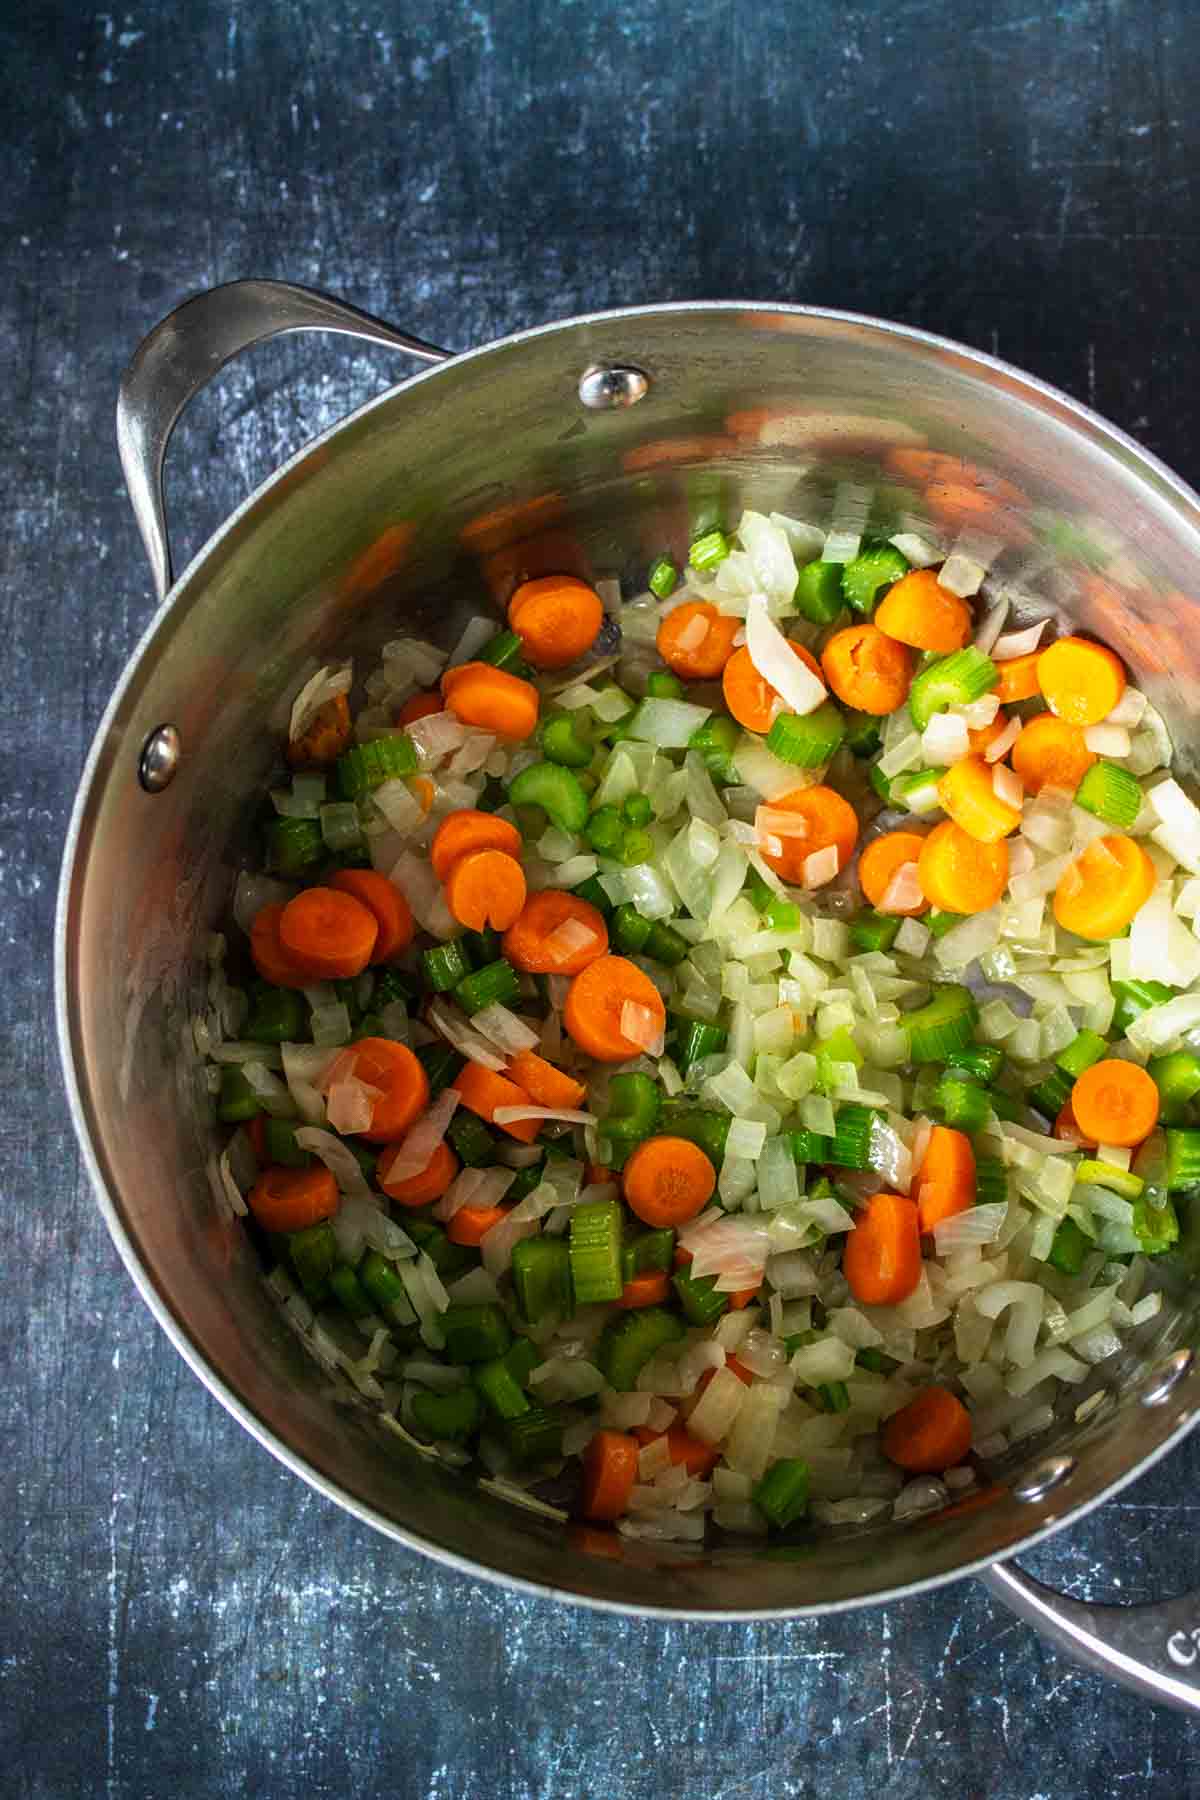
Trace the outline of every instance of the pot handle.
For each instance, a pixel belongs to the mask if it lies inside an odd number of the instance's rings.
[[[188,403],[227,362],[242,352],[278,336],[301,331],[323,330],[379,343],[437,364],[451,354],[397,329],[347,303],[306,287],[268,280],[250,279],[232,282],[198,294],[175,309],[142,340],[122,378],[117,409],[117,433],[120,458],[134,513],[151,565],[157,596],[164,599],[173,578],[162,478],[165,453],[174,426]]]
[[[1110,1677],[1147,1699],[1200,1714],[1200,1590],[1163,1602],[1123,1605],[1091,1604],[1063,1595],[1029,1577],[1009,1563],[991,1565],[980,1577],[995,1599],[1002,1602],[1073,1659],[1092,1670]]]

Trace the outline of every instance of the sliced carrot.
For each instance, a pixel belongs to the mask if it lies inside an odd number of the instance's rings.
[[[1125,671],[1120,659],[1107,647],[1080,637],[1068,636],[1058,640],[1040,653],[1038,660],[1038,684],[1052,712],[1069,722],[1085,727],[1103,720],[1120,701],[1126,686]]]
[[[721,1450],[694,1437],[682,1425],[672,1424],[665,1433],[655,1432],[645,1425],[635,1428],[634,1435],[643,1447],[665,1437],[672,1464],[685,1467],[688,1473],[696,1479],[705,1479],[712,1471],[721,1456]]]
[[[456,1210],[446,1226],[446,1233],[450,1242],[467,1247],[477,1247],[488,1232],[503,1221],[510,1209],[502,1206],[486,1206],[478,1207],[466,1205]]]
[[[925,840],[925,834],[899,830],[886,834],[872,841],[860,854],[858,869],[859,879],[864,895],[872,906],[879,908],[885,899],[894,878],[901,868],[909,864],[917,865]],[[928,902],[922,897],[909,907],[889,906],[888,911],[902,916],[915,916],[926,909]]]
[[[251,956],[257,971],[262,978],[273,985],[297,989],[310,985],[316,977],[283,949],[279,936],[279,924],[284,911],[283,904],[275,903],[260,909],[253,919],[250,934]]]
[[[427,777],[418,775],[406,778],[406,784],[413,795],[421,806],[423,814],[428,815],[432,807],[435,791],[433,782]]]
[[[1043,786],[1049,785],[1073,790],[1096,759],[1095,753],[1088,749],[1082,727],[1047,712],[1035,716],[1026,723],[1011,750],[1011,764],[1029,793],[1038,793]]]
[[[321,1164],[302,1169],[272,1165],[262,1171],[247,1197],[248,1207],[256,1221],[268,1232],[283,1233],[304,1229],[334,1215],[339,1207],[339,1194],[334,1176]]]
[[[735,720],[747,730],[764,735],[768,732],[778,712],[784,709],[784,703],[776,689],[768,683],[755,666],[745,646],[734,651],[726,663],[722,676],[722,688],[726,707]],[[791,650],[819,679],[824,680],[821,668],[815,657],[802,645],[790,641]]]
[[[943,1386],[930,1386],[890,1417],[883,1428],[882,1447],[885,1455],[898,1466],[912,1473],[939,1473],[963,1461],[970,1451],[972,1439],[971,1417],[960,1401]]]
[[[328,767],[343,753],[350,741],[352,725],[347,695],[343,693],[333,696],[322,704],[299,737],[287,743],[286,754],[289,765],[296,768]]]
[[[1093,841],[1065,870],[1055,891],[1053,908],[1056,921],[1067,930],[1093,941],[1107,940],[1123,930],[1154,890],[1156,879],[1155,867],[1142,846],[1123,834],[1112,834]]]
[[[896,1305],[916,1288],[921,1274],[920,1230],[917,1203],[903,1196],[882,1191],[869,1198],[856,1215],[854,1226],[846,1235],[843,1254],[843,1274],[856,1300],[865,1305]]]
[[[634,1310],[653,1305],[663,1304],[669,1299],[671,1291],[670,1275],[665,1271],[650,1270],[635,1276],[624,1284],[623,1291],[616,1303],[623,1310]]]
[[[996,682],[992,690],[1002,703],[1011,704],[1031,698],[1039,693],[1038,676],[1038,666],[1041,652],[1033,651],[996,664],[998,673]]]
[[[627,1036],[621,1020],[627,1003],[640,1008],[650,1015],[649,1029],[665,1030],[665,1005],[655,985],[638,966],[624,957],[605,955],[593,961],[573,979],[564,1007],[563,1022],[575,1045],[600,1062],[619,1062],[644,1054],[645,1045]]]
[[[633,1435],[602,1429],[592,1437],[583,1453],[583,1481],[582,1510],[588,1519],[611,1522],[626,1513],[638,1470],[639,1444]]]
[[[468,662],[446,672],[440,680],[447,708],[460,722],[514,741],[522,741],[530,736],[537,726],[539,706],[538,690],[530,683],[484,662]]]
[[[716,1187],[716,1173],[711,1162],[700,1148],[686,1139],[665,1135],[648,1138],[638,1145],[626,1163],[623,1172],[624,1197],[631,1211],[644,1223],[654,1228],[676,1227],[688,1223],[703,1211]]]
[[[894,712],[907,697],[912,678],[912,657],[907,647],[886,635],[873,624],[865,623],[846,628],[834,634],[825,647],[821,659],[824,676],[833,693],[847,706],[877,716]]]
[[[527,1050],[518,1053],[510,1060],[508,1073],[529,1095],[536,1104],[550,1108],[579,1109],[587,1095],[585,1086],[534,1052]]]
[[[1008,851],[1005,842],[986,844],[971,836],[951,819],[935,826],[925,839],[918,861],[918,878],[927,900],[937,909],[972,915],[986,910],[1000,902],[1008,881]]]
[[[513,595],[508,608],[509,626],[520,637],[526,660],[537,669],[551,670],[566,666],[584,654],[594,644],[604,621],[603,605],[597,593],[583,581],[567,575],[548,575],[524,582]]]
[[[378,1091],[373,1103],[370,1126],[360,1134],[372,1142],[392,1143],[404,1135],[428,1105],[430,1094],[428,1078],[423,1064],[406,1045],[385,1038],[367,1037],[349,1046],[340,1059],[336,1073],[350,1076]]]
[[[874,621],[880,631],[901,643],[923,651],[948,653],[962,648],[970,636],[972,616],[966,601],[940,585],[933,569],[911,569],[889,589],[875,612]]]
[[[935,1124],[932,1130],[924,1156],[914,1182],[914,1190],[918,1203],[920,1232],[927,1235],[940,1222],[974,1206],[976,1193],[976,1167],[973,1149],[969,1137],[961,1131]]]
[[[415,928],[412,912],[405,895],[387,877],[371,869],[344,869],[336,872],[329,878],[328,885],[357,899],[372,913],[377,923],[378,933],[370,961],[376,964],[388,962],[411,944]]]
[[[656,645],[659,655],[672,671],[683,680],[713,679],[720,675],[731,655],[734,638],[744,622],[735,616],[720,613],[709,601],[694,601],[675,607],[662,621],[657,634]]]
[[[529,895],[519,917],[505,933],[502,947],[505,958],[521,971],[536,974],[576,975],[608,950],[609,938],[604,917],[596,907],[569,892],[548,888]],[[559,928],[571,920],[591,933],[585,942],[581,933],[559,934]],[[564,936],[580,937],[574,947],[563,947]]]
[[[993,786],[993,767],[977,756],[967,756],[948,768],[937,784],[938,795],[942,805],[953,821],[972,837],[985,844],[997,843],[1017,828],[1021,821],[1021,812],[998,797]]]
[[[535,1105],[528,1092],[511,1080],[476,1063],[468,1062],[451,1084],[459,1092],[464,1106],[491,1124],[497,1108]],[[540,1119],[533,1118],[508,1123],[497,1127],[511,1136],[525,1143],[532,1142],[539,1134],[542,1124]]]
[[[425,717],[431,716],[445,710],[445,703],[441,694],[435,691],[416,693],[406,701],[397,712],[395,720],[396,725],[406,727]]]
[[[771,809],[799,815],[808,827],[804,835],[779,834],[780,852],[764,848],[761,853],[769,866],[786,882],[799,885],[804,879],[804,865],[809,857],[832,845],[838,849],[838,870],[845,869],[854,853],[858,835],[858,818],[852,806],[834,789],[820,784],[795,790],[770,801]]]
[[[738,1311],[743,1310],[757,1298],[761,1290],[760,1286],[735,1291],[729,1294],[729,1302],[731,1310]]]
[[[751,1386],[753,1382],[753,1375],[734,1355],[727,1355],[724,1367],[734,1374],[743,1385]],[[703,1375],[697,1385],[697,1395],[704,1393],[717,1370],[709,1368]],[[686,1260],[691,1260],[690,1252]]]
[[[443,1195],[457,1176],[460,1167],[458,1159],[443,1139],[435,1148],[425,1169],[415,1174],[393,1182],[389,1178],[389,1170],[403,1151],[402,1143],[387,1149],[380,1155],[376,1168],[376,1181],[381,1190],[400,1205],[413,1208],[425,1206]]]
[[[260,1169],[266,1162],[265,1123],[265,1115],[260,1112],[246,1123],[245,1130]]]
[[[1079,1076],[1072,1089],[1070,1102],[1079,1130],[1097,1142],[1122,1147],[1131,1147],[1141,1143],[1155,1127],[1159,1118],[1160,1098],[1158,1087],[1146,1070],[1133,1063],[1116,1058],[1109,1058],[1096,1063]]]
[[[285,957],[320,980],[348,979],[361,973],[371,961],[379,930],[375,914],[356,897],[329,886],[315,886],[304,890],[285,905],[278,923],[279,942]]]
[[[968,738],[970,753],[981,756],[999,736],[1006,730],[1008,723],[1007,717],[1001,708],[987,726],[968,729]]]
[[[522,837],[516,826],[495,814],[472,809],[461,809],[447,815],[439,824],[430,845],[429,859],[435,875],[442,881],[446,880],[455,862],[467,853],[487,849],[498,850],[519,858],[522,848]]]
[[[470,930],[482,931],[489,926],[501,932],[506,931],[519,917],[526,900],[526,881],[520,862],[513,856],[498,850],[477,850],[463,855],[453,864],[445,884],[446,902],[453,917]]]
[[[584,1185],[591,1185],[606,1184],[614,1179],[614,1171],[606,1166],[590,1161],[585,1164],[584,1177]]]
[[[1069,1142],[1081,1149],[1093,1149],[1097,1147],[1096,1140],[1087,1138],[1079,1126],[1068,1098],[1055,1120],[1052,1130],[1052,1135],[1061,1141]]]

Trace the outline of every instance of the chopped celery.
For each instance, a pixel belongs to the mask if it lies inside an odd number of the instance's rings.
[[[699,573],[714,569],[729,556],[734,546],[723,530],[715,527],[706,531],[691,543],[689,551],[689,562]]]
[[[799,568],[793,603],[797,611],[813,622],[825,624],[835,619],[845,603],[842,588],[842,564],[816,560]]]
[[[1117,764],[1100,759],[1085,772],[1075,791],[1074,803],[1106,823],[1124,831],[1133,825],[1141,808],[1142,790],[1139,781],[1129,770]]]
[[[424,1067],[429,1081],[431,1096],[435,1096],[454,1080],[464,1064],[464,1060],[457,1051],[440,1039],[433,1043],[420,1046],[415,1053]]]
[[[466,1385],[443,1394],[422,1388],[413,1394],[411,1405],[412,1417],[420,1432],[437,1441],[460,1442],[472,1436],[479,1427],[482,1415],[480,1396],[474,1387]]]
[[[571,1279],[576,1302],[581,1305],[611,1301],[620,1298],[623,1286],[621,1275],[621,1207],[619,1201],[611,1200],[577,1205],[572,1209],[569,1228],[569,1254]]]
[[[1135,1200],[1142,1195],[1145,1184],[1141,1178],[1129,1171],[1099,1160],[1084,1159],[1077,1165],[1075,1173],[1077,1181],[1099,1185],[1125,1199]]]
[[[330,1289],[336,1301],[349,1317],[356,1319],[368,1316],[373,1310],[373,1302],[359,1281],[354,1269],[346,1264],[340,1264],[331,1271],[329,1278]]]
[[[731,1121],[730,1114],[701,1107],[691,1101],[673,1101],[664,1104],[660,1115],[658,1128],[661,1133],[685,1138],[703,1150],[715,1167],[720,1167],[723,1160]]]
[[[284,876],[299,875],[325,859],[326,851],[324,841],[318,821],[302,818],[281,817],[272,821],[267,830],[267,859],[270,867]]]
[[[511,1342],[511,1331],[501,1305],[493,1302],[471,1304],[452,1304],[442,1315],[442,1324],[446,1340],[445,1356],[453,1364],[473,1364],[489,1361],[504,1354]]]
[[[849,708],[844,715],[846,731],[843,744],[857,757],[873,756],[879,749],[881,742],[881,719],[877,716]]]
[[[944,1061],[949,1053],[965,1047],[971,1040],[977,1017],[977,1008],[972,995],[965,987],[935,987],[932,999],[920,1009],[901,1015],[899,1022],[908,1037],[911,1059],[916,1063]]]
[[[579,712],[561,712],[547,716],[539,728],[539,739],[544,756],[549,762],[575,769],[587,767],[593,759],[594,746],[581,730]]]
[[[1169,1250],[1180,1239],[1180,1223],[1174,1206],[1169,1197],[1163,1206],[1153,1206],[1144,1198],[1134,1202],[1132,1228],[1139,1241],[1142,1252],[1148,1255],[1157,1255]]]
[[[740,739],[740,729],[732,719],[723,714],[709,719],[692,734],[688,743],[688,749],[699,754],[712,780],[720,785],[733,785],[738,779],[732,756]]]
[[[842,590],[846,601],[855,612],[866,615],[872,614],[881,593],[907,573],[910,566],[906,558],[889,543],[865,546],[859,554],[844,565],[842,571]]]
[[[464,1012],[470,1016],[488,1006],[499,1004],[507,1007],[519,996],[520,981],[516,971],[506,959],[500,958],[486,966],[466,975],[455,985],[454,993]]]
[[[1040,1082],[1029,1090],[1028,1098],[1031,1105],[1049,1121],[1053,1123],[1069,1100],[1074,1081],[1060,1069],[1056,1067]]]
[[[625,1241],[622,1250],[622,1277],[626,1284],[640,1274],[652,1272],[666,1272],[672,1268],[676,1234],[672,1228],[661,1228],[643,1231]]]
[[[833,1140],[804,1128],[797,1128],[787,1134],[789,1144],[794,1161],[798,1164],[824,1164],[831,1161],[830,1153]]]
[[[512,630],[505,630],[488,641],[477,653],[478,660],[519,676],[525,676],[528,672],[524,659],[522,639]]]
[[[1073,1218],[1067,1217],[1057,1227],[1047,1259],[1050,1264],[1064,1274],[1071,1276],[1079,1274],[1090,1247],[1090,1241]]]
[[[647,580],[648,587],[659,599],[666,599],[674,590],[678,581],[678,571],[672,560],[664,554],[659,556],[651,566]]]
[[[948,1126],[970,1133],[977,1132],[985,1126],[991,1114],[991,1098],[986,1089],[980,1086],[965,1072],[947,1070],[939,1080],[934,1099],[934,1106]]]
[[[308,1167],[312,1160],[311,1153],[298,1145],[295,1134],[301,1122],[267,1115],[264,1119],[263,1134],[265,1155],[268,1163],[288,1167]]]
[[[1008,1201],[1008,1176],[1006,1167],[1000,1158],[989,1155],[976,1155],[975,1200],[977,1205],[1002,1204]]]
[[[1092,1030],[1082,1030],[1063,1050],[1055,1059],[1057,1068],[1074,1080],[1106,1056],[1109,1047],[1105,1038]]]
[[[241,1036],[248,1041],[273,1044],[294,1043],[307,1036],[306,1010],[302,994],[298,991],[274,987],[262,982],[254,984],[250,990],[251,1010],[241,1029]]]
[[[1171,999],[1176,990],[1158,981],[1113,980],[1112,989],[1116,1002],[1112,1024],[1114,1036],[1124,1035],[1130,1023],[1146,1011]]]
[[[728,1293],[716,1291],[716,1276],[693,1277],[683,1268],[674,1273],[672,1284],[683,1311],[690,1324],[697,1327],[709,1327],[729,1309],[730,1297]]]
[[[806,1462],[796,1458],[781,1458],[775,1462],[753,1488],[753,1502],[774,1529],[784,1529],[804,1516],[808,1503],[809,1470]]]
[[[654,1132],[661,1107],[661,1088],[645,1073],[635,1071],[614,1075],[609,1083],[609,1109],[602,1127],[602,1134],[612,1147],[616,1166],[621,1168],[633,1149]]]
[[[324,1295],[338,1260],[337,1240],[332,1227],[327,1220],[288,1234],[288,1251],[291,1262],[305,1292],[310,1298]]]
[[[258,1095],[250,1085],[240,1064],[226,1064],[221,1066],[217,1110],[217,1118],[225,1123],[239,1123],[255,1118],[261,1109],[261,1103]]]
[[[613,904],[596,876],[591,876],[572,890],[577,896],[596,908],[607,921],[613,913]]]
[[[400,731],[389,737],[376,739],[354,746],[338,759],[336,773],[340,793],[345,800],[356,800],[390,780],[409,777],[418,773],[419,765],[415,747],[407,733]]]
[[[711,1022],[695,1020],[674,1014],[672,1021],[676,1047],[676,1063],[682,1073],[686,1074],[692,1063],[724,1049],[727,1042],[726,1028]]]
[[[462,1163],[468,1167],[484,1166],[495,1162],[496,1139],[477,1115],[460,1107],[451,1119],[446,1130],[447,1139]]]
[[[1179,1123],[1186,1117],[1187,1108],[1200,1092],[1200,1058],[1192,1051],[1181,1050],[1150,1060],[1147,1071],[1160,1089],[1161,1117],[1165,1123]]]
[[[994,1082],[1004,1064],[1004,1052],[997,1047],[972,1043],[958,1050],[950,1051],[945,1060],[948,1068],[964,1071],[986,1084]]]
[[[542,1407],[532,1407],[527,1411],[506,1423],[505,1438],[509,1449],[519,1464],[529,1465],[553,1460],[562,1453],[562,1420],[554,1413]]]
[[[626,830],[619,810],[613,805],[602,805],[595,810],[587,820],[584,829],[587,840],[591,848],[601,855],[619,856],[625,840]]]
[[[1168,1126],[1164,1133],[1166,1152],[1166,1181],[1169,1192],[1174,1193],[1184,1191],[1200,1185],[1200,1129]]]
[[[531,765],[521,771],[509,784],[508,797],[514,807],[535,806],[541,808],[560,830],[573,834],[583,831],[588,819],[588,797],[575,774],[561,763],[545,760]]]
[[[809,714],[799,715],[785,712],[777,715],[766,736],[766,748],[784,762],[803,768],[817,767],[830,761],[843,739],[845,730],[842,713],[831,701],[825,701]]]
[[[891,950],[902,921],[899,916],[866,910],[851,922],[849,929],[852,942],[857,950],[864,952]]]
[[[920,671],[913,680],[908,700],[911,717],[917,730],[923,731],[935,714],[953,705],[965,705],[979,699],[995,685],[999,673],[992,660],[972,645],[938,658]]]
[[[668,1344],[682,1339],[685,1334],[684,1323],[679,1317],[663,1308],[650,1307],[628,1312],[609,1320],[598,1341],[595,1360],[610,1386],[620,1392],[632,1391],[636,1386],[638,1376],[650,1357]]]
[[[422,967],[426,986],[435,992],[445,992],[453,988],[470,973],[472,967],[463,939],[454,939],[422,952]]]
[[[835,1132],[825,1159],[830,1165],[863,1171],[870,1166],[876,1122],[882,1115],[878,1111],[856,1103],[851,1103],[840,1106],[835,1121]]]

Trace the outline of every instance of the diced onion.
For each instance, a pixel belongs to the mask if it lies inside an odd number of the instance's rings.
[[[434,1217],[443,1222],[450,1220],[464,1206],[484,1208],[498,1205],[516,1178],[516,1171],[498,1167],[464,1168],[434,1206]]]
[[[827,698],[826,686],[794,652],[787,640],[771,618],[765,594],[752,594],[749,599],[747,617],[747,650],[758,673],[781,697],[790,711],[802,715],[809,714]]]
[[[553,929],[544,940],[544,949],[549,952],[552,960],[566,961],[581,950],[588,949],[599,942],[592,928],[580,919],[568,917]]]
[[[983,616],[975,632],[974,641],[975,647],[985,654],[990,655],[1001,633],[1010,608],[1010,601],[1007,595],[1002,594]]]
[[[535,1048],[540,1040],[540,1033],[534,1030],[523,1020],[499,1003],[494,1003],[471,1014],[471,1027],[508,1056]]]
[[[529,1119],[550,1120],[582,1125],[594,1125],[598,1122],[596,1114],[578,1109],[555,1108],[532,1105],[515,1105],[498,1107],[491,1114],[495,1123],[505,1125]]]
[[[1129,732],[1124,727],[1105,722],[1086,727],[1084,734],[1085,746],[1096,755],[1114,759],[1123,759],[1129,755],[1131,744]]]
[[[839,850],[837,844],[830,844],[806,858],[803,865],[803,884],[808,889],[814,889],[833,879],[839,873]]]
[[[265,906],[276,904],[287,904],[297,892],[295,887],[267,876],[243,870],[238,873],[233,900],[233,913],[238,926],[248,934],[254,919]]]
[[[1001,803],[1020,812],[1024,799],[1024,789],[1022,780],[1013,770],[997,761],[993,766],[992,785],[995,796]]]
[[[664,1026],[658,1014],[650,1008],[627,999],[621,1008],[620,1031],[623,1037],[651,1056],[662,1054],[665,1033]]]
[[[1049,620],[1042,619],[1022,630],[1005,634],[997,638],[989,653],[993,661],[1000,663],[1028,654],[1037,649]]]
[[[908,913],[923,903],[924,895],[918,876],[918,865],[914,862],[907,862],[900,865],[891,878],[879,905],[879,912],[887,914]]]
[[[922,735],[921,742],[923,759],[929,764],[947,766],[967,756],[970,748],[967,722],[961,715],[948,711],[935,713]]]
[[[388,1179],[393,1182],[405,1180],[424,1172],[437,1148],[444,1139],[447,1128],[461,1098],[456,1088],[446,1086],[403,1139],[389,1167]]]
[[[1169,887],[1159,886],[1132,919],[1128,944],[1128,978],[1138,980],[1158,980],[1177,987],[1189,987],[1200,975],[1200,942],[1172,908]]]
[[[349,1148],[330,1132],[318,1128],[304,1126],[295,1132],[295,1141],[301,1148],[311,1150],[333,1175],[341,1192],[349,1197],[369,1198],[370,1190],[359,1163]]]
[[[291,743],[299,740],[322,706],[337,695],[349,692],[353,677],[352,663],[322,667],[303,685],[292,704],[287,737]]]
[[[1021,718],[1011,717],[1001,732],[983,751],[985,761],[990,764],[997,763],[1006,755],[1016,742],[1024,726]]]
[[[336,1081],[330,1087],[327,1098],[327,1118],[332,1129],[342,1134],[359,1132],[369,1129],[373,1115],[374,1099],[380,1096],[380,1091],[349,1075]]]
[[[459,1010],[442,1001],[435,1001],[430,1005],[427,1016],[430,1026],[467,1058],[497,1072],[505,1070],[507,1058],[469,1025]]]

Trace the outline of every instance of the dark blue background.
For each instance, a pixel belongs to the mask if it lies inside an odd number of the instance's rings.
[[[429,0],[415,5],[160,0],[128,12],[42,4],[4,7],[0,29],[0,367],[3,371],[0,742],[4,1219],[0,1266],[0,1757],[5,1791],[21,1796],[349,1796],[798,1800],[803,1796],[1196,1794],[1192,1727],[1060,1662],[971,1585],[825,1623],[757,1627],[637,1624],[518,1598],[454,1575],[376,1538],[287,1476],[212,1404],[137,1303],[87,1191],[64,1115],[49,1021],[48,953],[58,848],[87,739],[152,601],[121,490],[111,421],[117,374],[142,331],[191,290],[252,272],[314,282],[452,346],[591,307],[689,296],[778,298],[878,311],[998,352],[1096,405],[1197,481],[1196,223],[1200,17],[1183,1],[894,0],[889,4]],[[171,482],[178,539],[196,543],[272,465],[386,379],[383,357],[311,341],[276,349],[225,375],[181,430]],[[1193,1579],[1198,1453],[1188,1447],[1035,1562],[1073,1592],[1147,1598]]]

